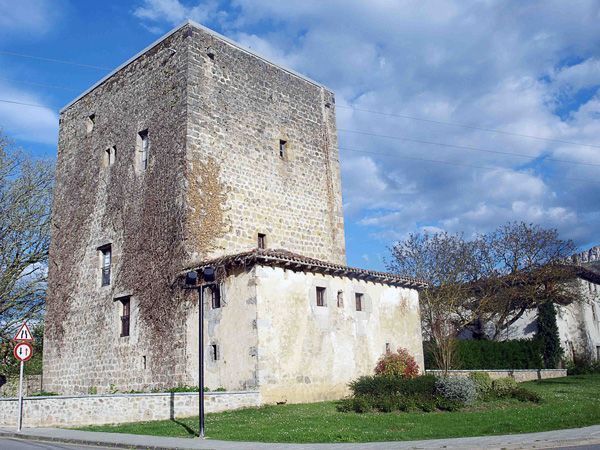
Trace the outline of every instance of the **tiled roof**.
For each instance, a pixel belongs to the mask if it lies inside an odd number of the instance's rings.
[[[250,266],[255,264],[276,266],[295,271],[301,271],[321,273],[337,276],[341,276],[380,283],[417,289],[423,289],[429,285],[426,281],[405,276],[382,272],[350,267],[307,257],[284,250],[268,249],[254,249],[249,251],[225,256],[202,262],[187,269],[189,270],[198,270],[208,267],[239,266]]]

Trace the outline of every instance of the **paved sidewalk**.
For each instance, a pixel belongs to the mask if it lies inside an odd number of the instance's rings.
[[[535,433],[495,436],[427,440],[419,441],[329,444],[281,444],[190,439],[191,438],[177,438],[72,430],[53,428],[26,428],[20,434],[9,428],[0,428],[0,437],[13,437],[29,440],[46,441],[119,448],[150,449],[204,449],[227,450],[235,449],[246,450],[273,450],[277,449],[292,450],[300,449],[309,450],[353,450],[364,449],[368,450],[381,449],[498,449],[536,449],[591,445],[600,445],[600,424],[590,427]]]

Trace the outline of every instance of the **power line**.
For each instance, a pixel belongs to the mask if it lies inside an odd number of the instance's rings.
[[[0,76],[0,80],[8,81],[12,83],[28,84],[31,85],[50,88],[59,89],[69,91],[77,91],[77,89],[61,86],[49,84],[34,82],[23,80],[19,80],[1,77]]]
[[[0,98],[0,102],[12,104],[22,105],[27,106],[40,108],[47,109],[53,109],[43,105],[28,103],[16,101],[1,99]]]
[[[549,142],[560,143],[581,146],[595,148],[600,148],[600,145],[589,144],[563,140],[511,132],[503,130],[475,126],[451,122],[430,119],[402,114],[385,113],[383,112],[341,105],[337,105],[336,107],[356,111],[363,112],[385,116],[401,118],[437,124],[464,128],[513,136],[539,140]]]
[[[19,57],[32,59],[49,62],[64,64],[82,67],[100,70],[107,71],[112,69],[104,67],[86,64],[70,61],[51,58],[42,57],[14,52],[6,51],[1,51],[0,49],[0,54]]]
[[[495,166],[484,166],[446,161],[438,160],[407,156],[401,156],[397,154],[384,153],[352,148],[344,147],[340,146],[339,149],[342,150],[361,153],[372,154],[382,156],[390,156],[397,159],[401,159],[418,161],[465,167],[497,171],[503,171],[513,173],[520,173],[511,169]],[[564,180],[581,181],[596,183],[600,183],[600,180],[581,178],[577,178],[563,177]]]
[[[338,129],[339,131],[344,132],[384,138],[430,145],[434,145],[460,149],[464,149],[504,155],[515,156],[535,160],[539,158],[534,157],[525,154],[501,151],[497,150],[485,149],[479,147],[467,146],[431,141],[397,136],[385,135],[356,130],[342,129]],[[600,167],[600,164],[558,159],[554,158],[545,158],[543,160],[564,163]]]

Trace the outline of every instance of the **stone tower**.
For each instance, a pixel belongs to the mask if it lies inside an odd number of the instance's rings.
[[[47,308],[44,372],[45,390],[64,392],[107,391],[106,377],[130,388],[185,383],[185,343],[177,338],[188,311],[172,283],[184,268],[197,262],[263,246],[286,250],[332,263],[345,264],[345,252],[334,94],[319,84],[276,65],[197,24],[188,22],[155,42],[66,106],[61,113]],[[125,317],[141,325],[124,340],[114,323]]]

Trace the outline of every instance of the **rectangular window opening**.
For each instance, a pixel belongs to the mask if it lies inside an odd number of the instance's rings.
[[[337,297],[337,306],[339,307],[343,307],[343,292],[342,290],[338,290]]]
[[[266,241],[266,234],[258,233],[257,245],[259,249],[266,249],[267,244]]]
[[[322,287],[316,287],[316,302],[317,306],[325,306],[325,296],[326,288]]]
[[[121,322],[120,337],[126,337],[130,335],[130,297],[124,297],[119,300],[121,304]],[[145,357],[144,358],[144,369],[146,364]]]
[[[213,361],[217,361],[219,358],[218,345],[216,344],[212,344],[211,347],[211,357]]]
[[[204,287],[204,294],[207,299],[210,303],[212,309],[216,309],[221,308],[221,286],[216,284],[211,284]]]
[[[101,256],[101,286],[106,286],[110,285],[111,281],[111,272],[112,254],[111,245],[109,244],[99,248]]]
[[[279,154],[280,158],[285,159],[287,155],[287,141],[285,140],[279,140]]]
[[[356,311],[362,311],[363,309],[363,294],[361,293],[355,293]]]
[[[149,146],[149,134],[147,129],[138,133],[139,140],[140,162],[140,170],[146,170],[148,166]]]

